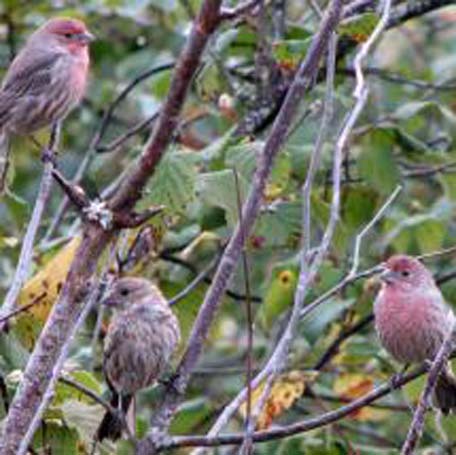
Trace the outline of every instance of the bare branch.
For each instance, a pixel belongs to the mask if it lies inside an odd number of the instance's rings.
[[[199,357],[206,337],[222,296],[239,258],[244,242],[253,226],[254,221],[259,212],[266,182],[272,168],[273,162],[280,149],[285,138],[292,119],[304,94],[311,84],[318,70],[320,60],[326,48],[331,35],[338,22],[342,4],[341,0],[333,0],[328,8],[322,21],[321,27],[314,37],[306,57],[298,71],[267,140],[248,196],[243,208],[242,224],[238,224],[225,251],[211,286],[200,309],[189,339],[188,347],[178,368],[173,388],[182,393],[188,382],[191,372]],[[165,396],[163,402],[153,419],[153,426],[160,428],[167,427],[172,412],[179,400],[179,394],[169,390]],[[150,437],[142,440],[139,445],[139,453],[149,453],[153,451],[155,437],[152,431]],[[258,385],[254,383],[252,387]]]
[[[453,323],[451,328],[448,332],[431,366],[425,388],[422,392],[409,429],[408,433],[401,450],[401,455],[410,455],[415,453],[415,448],[421,437],[424,425],[424,419],[426,411],[429,407],[431,395],[436,385],[439,375],[445,366],[453,348],[453,339],[455,332],[455,320],[453,317]]]
[[[22,246],[18,262],[12,282],[1,308],[2,316],[10,313],[15,306],[21,289],[30,271],[30,265],[32,258],[35,238],[45,209],[51,192],[53,180],[52,176],[52,172],[54,165],[51,159],[45,161],[39,189],[31,218],[28,224],[26,233],[22,243]],[[47,154],[54,155],[59,143],[60,129],[60,125],[55,125],[51,134]],[[4,330],[6,321],[0,321],[0,332]]]
[[[360,250],[362,242],[364,238],[367,234],[373,227],[383,216],[386,211],[389,207],[395,200],[403,189],[401,185],[398,185],[391,195],[388,198],[372,219],[366,225],[356,237],[353,255],[353,264],[348,276],[354,276],[358,272],[359,266]]]
[[[102,398],[96,393],[94,391],[83,384],[73,379],[67,375],[61,375],[58,379],[58,381],[64,384],[68,385],[81,392],[90,398],[97,403],[104,407],[108,412],[115,413],[118,411],[112,407],[109,402],[108,402]]]
[[[40,424],[42,416],[46,409],[54,394],[54,389],[56,384],[59,379],[60,373],[64,363],[68,356],[72,343],[77,332],[82,326],[92,307],[99,298],[99,288],[98,283],[95,283],[91,290],[87,301],[71,330],[65,342],[62,347],[57,360],[52,370],[52,375],[42,396],[40,404],[35,412],[26,432],[23,437],[16,454],[19,455],[25,455],[32,440],[35,432]],[[108,267],[110,261],[108,261]]]
[[[260,2],[260,0],[247,0],[233,8],[222,8],[220,14],[220,20],[233,20],[247,14],[253,10]]]
[[[60,356],[62,350],[82,310],[101,254],[112,239],[114,232],[104,230],[99,224],[85,221],[82,228],[82,241],[77,251],[61,293],[50,314],[48,320],[37,341],[35,349],[29,359],[21,386],[17,391],[3,425],[0,452],[4,455],[17,455],[17,450],[37,411],[51,379],[49,375]],[[219,24],[219,10],[222,0],[205,0],[202,4],[201,8],[175,69],[168,96],[163,106],[157,125],[138,162],[115,193],[112,202],[112,208],[128,213],[139,199],[146,184],[164,153],[172,138],[169,132],[174,130],[178,123],[181,110],[187,93],[209,38]]]
[[[282,438],[306,432],[329,425],[340,420],[358,410],[391,393],[394,389],[391,384],[390,380],[370,392],[344,406],[316,417],[301,421],[285,426],[262,431],[255,432],[252,436],[254,442],[264,442]],[[244,436],[243,432],[242,433],[229,434],[210,436],[176,436],[171,438],[160,450],[178,447],[215,447],[223,445],[236,445],[240,443]],[[404,376],[399,380],[398,385],[400,387],[412,381],[426,372],[426,366],[423,365],[412,372]]]
[[[247,400],[245,426],[245,438],[242,446],[239,452],[247,455],[251,455],[253,447],[251,435],[254,430],[256,420],[252,418],[252,391],[251,382],[253,375],[253,366],[252,362],[253,350],[253,335],[254,327],[252,306],[250,280],[248,258],[245,246],[241,252],[245,287],[245,293],[246,297],[245,304],[246,309],[247,335],[246,373]],[[242,201],[241,197],[238,172],[233,167],[233,174],[235,181],[236,195],[238,215],[238,222],[242,224]]]

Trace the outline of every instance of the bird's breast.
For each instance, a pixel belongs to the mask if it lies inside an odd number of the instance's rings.
[[[423,294],[419,296],[391,295],[387,292],[381,292],[375,304],[375,326],[382,344],[397,360],[403,363],[419,362],[433,357],[439,348],[448,329],[449,323],[448,314],[443,303],[439,300]]]

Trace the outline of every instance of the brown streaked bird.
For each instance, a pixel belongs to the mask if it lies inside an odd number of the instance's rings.
[[[405,255],[396,255],[389,258],[384,265],[384,271],[380,276],[383,283],[374,305],[375,323],[376,329],[382,344],[389,353],[398,361],[405,365],[417,362],[432,361],[439,350],[445,338],[452,330],[455,319],[454,313],[445,301],[429,270],[418,259]],[[451,411],[456,412],[456,379],[448,363],[439,376],[434,392],[433,404],[446,415]]]
[[[64,119],[69,112],[79,103],[85,93],[89,70],[89,60],[88,45],[94,38],[83,22],[75,19],[58,17],[48,21],[32,34],[9,67],[0,88],[0,192],[3,191],[8,161],[9,137],[14,134],[27,136],[42,128],[52,125]]]
[[[132,277],[125,277],[115,282],[102,303],[113,309],[115,313],[108,328],[104,343],[103,371],[112,395],[111,405],[125,415],[136,392],[153,385],[166,369],[180,340],[180,330],[178,321],[159,289],[147,279]],[[115,440],[121,437],[122,427],[120,416],[107,412],[104,417],[96,433],[96,440],[101,441],[105,438]]]

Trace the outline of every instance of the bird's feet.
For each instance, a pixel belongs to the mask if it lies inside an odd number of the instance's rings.
[[[57,168],[57,156],[54,151],[47,147],[43,147],[41,154],[41,159],[44,164],[48,163],[52,164],[54,168]]]
[[[405,365],[401,371],[392,375],[389,381],[390,385],[393,389],[397,389],[401,388],[403,379],[406,372],[409,366],[410,365]]]
[[[178,380],[179,378],[177,374],[172,374],[167,377],[163,378],[161,378],[158,382],[164,387],[171,392],[176,395],[180,395],[182,393],[181,392],[178,385]]]

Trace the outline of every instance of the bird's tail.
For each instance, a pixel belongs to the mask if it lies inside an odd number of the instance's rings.
[[[456,414],[456,378],[452,371],[450,366],[447,365],[438,378],[433,397],[433,402],[434,406],[441,410],[443,414],[447,415],[450,411]]]
[[[7,175],[9,164],[9,138],[7,134],[3,132],[0,132],[0,196],[5,192],[7,181]]]
[[[122,433],[123,423],[119,415],[109,412],[106,412],[96,433],[95,440],[100,442],[106,438],[115,441],[121,437]],[[133,396],[131,395],[122,395],[122,411],[125,417],[131,404]],[[119,394],[114,393],[110,402],[111,406],[115,409],[118,409],[119,403]]]

